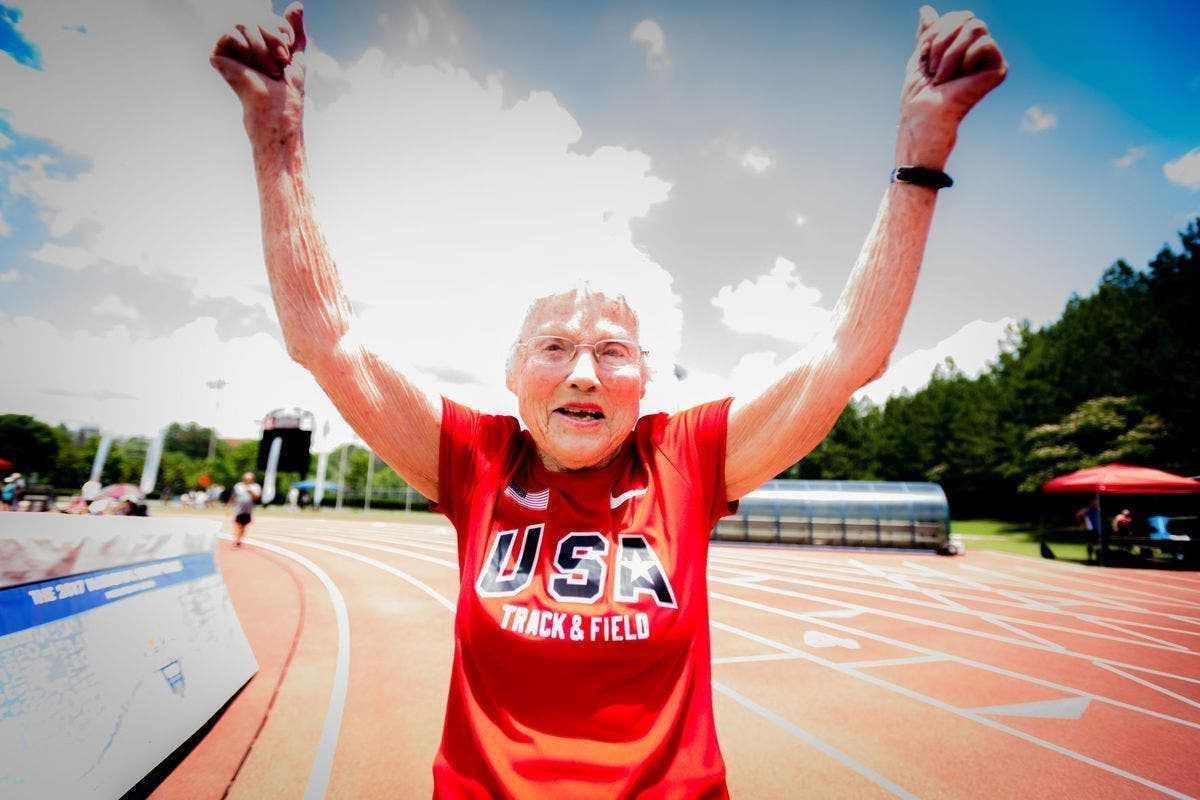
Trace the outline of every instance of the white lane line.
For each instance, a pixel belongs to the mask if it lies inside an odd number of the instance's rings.
[[[434,564],[454,570],[459,569],[456,562],[383,544],[372,543],[356,538],[336,536],[324,536],[318,542],[335,542],[377,551],[386,552]],[[304,540],[306,544],[311,542],[308,540]]]
[[[721,600],[786,618],[822,625],[847,634],[877,641],[905,650],[937,657],[975,668],[1071,694],[1085,694],[1095,700],[1107,703],[1116,707],[1200,730],[1200,722],[1195,722],[1092,693],[1084,692],[1080,689],[942,651],[834,622],[781,608],[716,592],[709,590],[709,600]],[[1091,655],[1064,652],[1054,654],[1080,659],[1090,663],[1098,659]],[[1110,659],[1099,659],[1122,668],[1137,669],[1136,665],[1130,665]],[[1027,642],[1015,641],[1015,644],[1033,649],[1044,649]],[[1161,673],[1165,677],[1179,677],[1166,673]]]
[[[1108,588],[1113,588],[1109,581],[1128,583],[1153,587],[1161,592],[1164,587],[1190,593],[1200,593],[1200,589],[1185,584],[1194,584],[1195,581],[1190,580],[1185,576],[1176,574],[1171,576],[1171,580],[1165,583],[1134,576],[1120,572],[1105,571],[1105,582],[1101,584],[1096,581],[1088,581],[1099,585],[1104,585]],[[1023,571],[1036,571],[1036,568],[1029,564],[1025,564]],[[1081,571],[1090,571],[1094,568],[1080,567]]]
[[[981,597],[977,594],[965,594],[949,590],[939,591],[939,595],[950,597],[960,597],[967,601],[986,602],[990,604],[1021,610],[1035,609],[1053,613],[1064,613],[1059,608],[1044,601],[1032,599],[980,584],[976,584],[984,590],[1007,596],[1013,596],[1021,600],[1001,600],[994,597]],[[842,591],[863,593],[869,590],[846,587],[845,583],[862,585],[873,588],[882,588],[879,583],[857,576],[828,575],[807,570],[792,569],[776,565],[760,565],[764,568],[771,568],[777,570],[771,575],[776,579],[782,581],[801,582],[802,577],[836,581],[842,581]],[[716,562],[710,558],[710,570],[733,572],[729,566],[721,567],[719,563],[734,564],[742,563],[723,558]],[[1154,612],[1142,609],[1135,609],[1141,613],[1156,616],[1163,616],[1162,612]],[[887,595],[911,603],[914,599],[903,595]],[[809,580],[813,586],[824,587],[831,585]],[[1064,601],[1056,598],[1055,602],[1061,604],[1072,601]],[[1025,618],[1018,618],[1024,623]]]
[[[967,610],[966,606],[954,600],[948,598],[934,590],[917,586],[911,582],[904,576],[894,572],[885,571],[873,565],[862,562],[852,558],[849,563],[860,568],[869,575],[876,577],[881,577],[898,586],[913,592],[921,594],[932,599],[942,606],[956,610]]]
[[[296,561],[315,575],[328,592],[334,609],[337,631],[337,651],[334,674],[325,719],[306,787],[304,796],[305,800],[320,800],[325,797],[341,725],[348,683],[350,630],[347,608],[342,594],[328,574],[306,557],[276,545],[261,541],[261,537],[246,540],[250,546],[262,548]],[[222,534],[223,538],[232,539],[228,534]]]
[[[710,563],[721,562],[737,565],[783,570],[825,578],[836,578],[871,583],[863,578],[861,570],[848,565],[813,562],[771,557],[760,557],[760,554],[740,551],[734,552],[726,548],[712,547],[710,551]]]
[[[452,544],[439,543],[415,540],[407,536],[366,534],[356,531],[348,530],[331,532],[349,538],[376,543],[394,544],[437,552],[447,555],[456,556],[458,547]],[[323,531],[317,534],[310,534],[303,537],[321,541],[331,540],[329,532]]]
[[[1200,708],[1200,702],[1193,700],[1154,683],[1130,674],[1109,664],[1098,661],[1094,661],[1095,665],[1119,675],[1127,679],[1168,696],[1178,701],[1196,708]]]
[[[964,564],[961,569],[975,573],[981,573],[1003,582],[1014,583],[1052,593],[1057,597],[1084,599],[1097,605],[1148,614],[1161,613],[1117,599],[1109,595],[1067,588],[1063,586],[994,570],[971,564]],[[1064,578],[1063,574],[1049,577]],[[1073,579],[1075,576],[1064,576]]]
[[[791,578],[777,577],[775,582],[802,586],[837,593],[854,595],[961,614],[967,617],[989,620],[1001,620],[1009,623],[1065,633],[1083,637],[1180,652],[1178,645],[1163,646],[1138,639],[1110,635],[1051,623],[998,615],[993,615],[970,609],[961,610],[948,608],[942,605],[914,598],[908,598],[887,593],[848,587],[837,584]],[[989,637],[1011,643],[1013,639],[975,630],[932,621],[926,618],[885,611],[872,607],[836,600],[829,596],[808,594],[775,587],[749,583],[746,588],[809,600],[817,600],[823,604],[862,609],[908,621],[959,631],[976,636]],[[735,581],[710,574],[709,583],[723,583],[737,585]],[[1063,646],[1043,641],[1042,649],[1059,650]],[[1024,639],[1037,639],[1023,630],[1019,632]]]
[[[379,561],[350,551],[325,545],[316,542],[275,535],[271,538],[336,554],[371,565],[405,581],[426,594],[452,613],[456,611],[455,604],[439,592],[415,577],[392,566]]]
[[[906,566],[924,575],[941,577],[980,591],[987,591],[1010,598],[1018,602],[1003,602],[993,598],[968,595],[963,597],[978,602],[1020,609],[1035,610],[1081,621],[1161,645],[1182,652],[1191,652],[1188,646],[1128,629],[1130,626],[1153,628],[1194,636],[1200,633],[1122,620],[1110,620],[1094,615],[1073,613],[1042,602],[1032,600],[1022,595],[1001,590],[971,579],[939,572],[920,564],[905,561]],[[944,599],[947,606],[953,605],[956,609],[985,620],[999,627],[1057,650],[1066,649],[1063,645],[1035,634],[1016,625],[1031,625],[1073,634],[1090,635],[1087,630],[1034,621],[977,610],[950,599],[957,595],[952,591],[935,593],[910,584],[914,590],[923,592],[936,600]],[[864,571],[880,577],[893,577],[883,571],[863,564]],[[793,582],[778,576],[773,576],[784,582]]]
[[[1063,651],[1067,649],[1064,645],[1036,635],[1004,621],[1005,618],[990,614],[982,614],[981,619],[1008,631],[1024,637],[1036,643],[1039,643],[1052,650]],[[1085,634],[1085,632],[1079,632]]]
[[[1194,800],[1190,796],[1158,783],[1115,766],[1011,727],[979,714],[972,710],[962,709],[943,701],[873,675],[801,650],[797,655],[803,659],[831,669],[979,724],[1097,768],[1181,800]],[[773,712],[759,706],[757,710],[777,724],[790,730],[791,723],[781,718],[774,718]],[[1103,699],[1075,690],[1066,690],[1080,698]],[[807,736],[802,730],[799,734],[808,742]],[[779,647],[788,647],[782,643],[775,643]],[[721,686],[714,680],[714,688]],[[793,733],[801,730],[796,727]],[[755,640],[762,638],[756,635]]]
[[[948,660],[942,656],[930,655],[928,656],[920,656],[873,660],[874,661],[843,662],[848,669],[866,669],[878,667],[899,666],[927,663],[936,663]]]
[[[1182,652],[1191,652],[1190,648],[1184,645],[1155,637],[1128,629],[1125,625],[1115,623],[1107,621],[1102,618],[1089,615],[1078,615],[1079,619],[1099,626],[1108,628],[1130,636],[1140,637],[1152,642],[1176,649]],[[1186,635],[1196,635],[1196,633],[1179,631]]]
[[[797,656],[800,651],[790,646],[745,630],[714,620],[710,620],[710,627],[750,640],[789,656]]]
[[[965,587],[987,592],[992,595],[1004,597],[1015,602],[1021,607],[1052,612],[1058,612],[1058,608],[1043,601],[1032,599],[1024,595],[974,580],[964,576],[932,569],[925,565],[914,562],[904,561],[905,565],[926,575],[940,578]],[[979,598],[989,602],[995,602],[984,598]]]
[[[835,760],[895,795],[899,797],[917,800],[916,796],[837,749],[817,738],[793,723],[720,682],[713,680],[712,685],[715,690],[795,736],[810,746]]]
[[[1135,595],[1154,604],[1200,608],[1200,602],[1186,600],[1174,597],[1164,597],[1164,590],[1183,588],[1172,582],[1157,583],[1121,575],[1115,572],[1106,572],[1102,577],[1095,574],[1095,568],[1071,565],[1062,565],[1067,568],[1075,567],[1074,574],[1052,576],[1044,570],[1033,568],[1026,563],[1014,569],[1020,572],[1029,573],[1043,577],[1067,578],[1081,584],[1099,587],[1108,591],[1116,591],[1126,595]],[[1153,587],[1158,591],[1146,591],[1124,586],[1119,582],[1131,583]],[[1011,555],[996,552],[995,555]],[[1197,591],[1189,588],[1184,591]],[[970,567],[978,570],[982,567]],[[1015,558],[1025,558],[1018,556],[1011,556]]]
[[[778,653],[753,655],[719,657],[710,659],[712,664],[722,664],[792,660],[799,659],[798,655]]]
[[[440,554],[457,560],[457,546],[413,541],[407,538],[393,537],[364,537],[351,534],[343,534],[349,538],[353,538],[360,541],[370,541],[376,543],[396,545]]]
[[[1118,662],[1108,662],[1126,669],[1176,680],[1191,683],[1200,684],[1200,678],[1182,676],[1138,665],[1122,664]]]

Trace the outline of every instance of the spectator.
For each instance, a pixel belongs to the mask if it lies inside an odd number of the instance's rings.
[[[21,473],[15,471],[5,479],[2,490],[0,488],[0,501],[4,506],[3,510],[8,510],[15,511],[19,510],[19,504],[21,499],[24,494],[26,484]]]
[[[1132,534],[1133,530],[1133,519],[1129,509],[1124,509],[1112,519],[1111,526],[1112,531],[1115,535],[1122,536],[1128,536]]]

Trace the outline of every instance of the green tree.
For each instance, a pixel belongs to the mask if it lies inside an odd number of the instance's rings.
[[[184,425],[173,421],[166,429],[164,440],[164,453],[178,453],[190,459],[202,460],[207,457],[210,439],[212,435],[212,429],[200,426],[194,422],[190,422]]]
[[[1038,426],[1028,432],[1027,439],[1030,447],[1024,479],[1018,488],[1025,492],[1036,492],[1048,480],[1071,471],[1113,462],[1144,463],[1164,434],[1164,425],[1157,415],[1142,413],[1131,398],[1107,396],[1085,401],[1057,422]]]
[[[51,427],[31,416],[18,414],[2,414],[0,418],[0,456],[12,462],[15,470],[30,476],[36,474],[42,479],[51,473],[56,463],[60,445],[60,440]]]

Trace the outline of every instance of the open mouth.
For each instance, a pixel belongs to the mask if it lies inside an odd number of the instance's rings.
[[[594,409],[570,407],[561,407],[556,409],[554,413],[562,415],[570,419],[581,421],[596,421],[604,419],[604,413],[598,409]]]

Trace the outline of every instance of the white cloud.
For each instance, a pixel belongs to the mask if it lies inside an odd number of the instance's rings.
[[[915,392],[927,384],[934,370],[950,358],[963,373],[970,377],[976,376],[1000,353],[1003,342],[1007,341],[1008,330],[1016,323],[1011,317],[992,322],[977,319],[965,325],[956,332],[930,348],[917,350],[893,362],[880,378],[864,387],[855,394],[856,398],[866,397],[878,403],[885,401],[888,397],[906,391]]]
[[[412,23],[407,32],[408,42],[410,46],[418,46],[428,43],[430,36],[430,23],[429,18],[420,8],[414,8],[411,10],[412,18]]]
[[[643,19],[633,28],[630,35],[630,41],[643,46],[645,50],[647,68],[654,70],[661,70],[669,67],[671,62],[667,53],[666,37],[659,23],[651,19]]]
[[[45,263],[72,271],[79,271],[95,265],[99,259],[89,250],[75,246],[63,246],[50,243],[46,243],[37,251],[30,254],[31,258]]]
[[[669,275],[633,245],[629,223],[666,198],[670,185],[653,175],[647,155],[618,147],[601,147],[587,154],[572,151],[582,135],[578,124],[550,93],[536,92],[515,103],[505,97],[498,78],[479,80],[460,68],[398,65],[374,50],[342,66],[313,47],[309,53],[309,84],[324,86],[322,99],[306,108],[306,135],[317,214],[348,291],[362,312],[357,331],[384,356],[403,365],[452,367],[478,383],[444,383],[425,375],[431,389],[490,410],[512,411],[502,379],[503,363],[520,315],[531,298],[600,274],[607,286],[623,289],[642,317],[644,341],[663,376],[669,376],[683,321]],[[80,232],[81,245],[45,244],[34,257],[67,269],[81,269],[103,260],[136,266],[149,274],[200,276],[202,293],[274,308],[265,294],[256,188],[237,101],[206,61],[216,34],[242,16],[204,4],[202,25],[163,14],[126,13],[77,0],[58,4],[33,4],[22,26],[44,51],[45,72],[16,68],[0,58],[0,77],[12,126],[28,135],[46,138],[89,165],[75,180],[56,176],[42,159],[26,165],[19,188],[35,200],[53,238]],[[207,419],[193,396],[230,364],[251,363],[238,378],[237,392],[256,410],[227,422],[233,435],[253,433],[252,420],[277,405],[319,404],[321,395],[288,396],[283,375],[298,370],[272,340],[220,342],[214,325],[192,321],[167,340],[110,341],[115,333],[84,343],[25,319],[20,325],[31,363],[52,364],[77,348],[130,350],[148,369],[137,395],[161,404],[152,414],[149,404],[122,419]],[[64,420],[87,416],[62,406],[68,395],[39,395],[33,382],[7,386],[1,407],[51,410]],[[89,371],[53,376],[79,394],[107,383]],[[191,361],[205,365],[180,373],[158,367]],[[88,413],[121,415],[114,399]],[[62,31],[63,24],[83,24],[88,33]]]
[[[1125,169],[1131,166],[1145,156],[1148,148],[1140,146],[1130,146],[1122,156],[1113,160],[1113,166],[1119,169]]]
[[[7,237],[11,235],[11,227],[1,213],[0,215],[0,236]]]
[[[0,274],[0,284],[19,282],[22,278],[22,274],[18,269],[14,267]]]
[[[1163,167],[1163,172],[1166,178],[1173,183],[1194,190],[1200,189],[1200,148],[1196,148],[1174,161],[1167,162]]]
[[[115,294],[107,294],[92,307],[94,312],[101,315],[136,321],[141,316],[136,309]]]
[[[807,218],[803,215],[797,214],[794,219],[794,222],[797,227],[803,226],[807,222]]]
[[[819,305],[821,294],[819,290],[805,285],[795,273],[796,265],[784,258],[778,257],[772,271],[753,280],[743,280],[735,287],[724,285],[711,303],[722,310],[722,322],[737,332],[765,334],[799,345],[806,344],[828,325],[831,312]]]
[[[31,414],[42,420],[72,425],[93,424],[120,435],[150,435],[170,421],[196,421],[204,425],[215,424],[220,434],[236,437],[257,435],[257,424],[271,408],[296,404],[313,411],[320,421],[332,420],[338,442],[348,440],[350,433],[311,376],[288,358],[275,338],[262,334],[220,342],[215,335],[215,321],[203,317],[175,331],[171,336],[157,339],[135,337],[122,325],[99,335],[80,333],[67,335],[41,320],[0,314],[0,340],[28,344],[15,350],[11,364],[21,381],[0,381],[0,408]],[[229,383],[220,393],[205,388],[205,382],[220,377]]]
[[[10,146],[13,142],[11,138],[0,132],[0,149],[4,149]]]
[[[1026,109],[1020,123],[1020,129],[1025,132],[1038,133],[1057,127],[1058,119],[1055,114],[1045,110],[1037,104]]]
[[[773,160],[771,156],[754,145],[741,155],[740,164],[749,171],[757,175],[761,175],[774,164]]]

